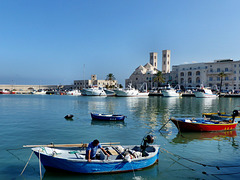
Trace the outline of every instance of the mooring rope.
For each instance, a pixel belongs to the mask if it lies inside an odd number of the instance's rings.
[[[42,180],[42,178],[41,165],[40,154],[40,150],[38,151],[39,153],[39,166],[40,176],[40,180]]]
[[[20,175],[21,176],[25,170],[32,156],[33,152],[33,150],[25,166]]]
[[[170,154],[181,159],[183,159],[193,163],[201,165],[205,167],[213,167],[218,169],[219,171],[221,167],[222,168],[227,168],[236,167],[240,167],[240,165],[235,166],[229,165],[231,166],[217,166],[205,164],[192,160],[181,156],[168,151],[169,150],[167,150],[163,148],[161,148],[161,149]]]

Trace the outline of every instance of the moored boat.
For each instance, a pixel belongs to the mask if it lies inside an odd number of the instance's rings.
[[[81,91],[76,89],[77,90],[72,90],[67,92],[67,95],[80,96],[81,96]]]
[[[179,97],[183,95],[180,93],[180,86],[179,89],[172,88],[169,84],[168,87],[166,89],[162,90],[162,93],[164,97]]]
[[[0,94],[11,94],[11,91],[7,89],[0,89]]]
[[[226,131],[235,129],[238,123],[233,121],[232,119],[226,120],[207,120],[203,118],[175,118],[173,117],[169,119],[175,124],[179,131],[200,132],[213,131]]]
[[[138,90],[132,87],[131,83],[130,83],[127,88],[123,89],[117,89],[113,91],[116,93],[116,96],[123,97],[131,97],[138,96],[139,92]]]
[[[92,87],[90,88],[86,88],[82,90],[82,95],[87,96],[106,96],[106,94],[104,90],[102,89],[104,88],[98,87]]]
[[[219,96],[217,94],[213,94],[212,90],[208,88],[206,88],[202,85],[201,84],[201,88],[200,88],[195,91],[194,92],[195,97],[200,98],[215,98]]]
[[[100,149],[97,150],[96,159],[92,159],[90,163],[86,158],[86,150],[87,144],[82,144],[82,146],[66,146],[48,145],[44,147],[44,145],[28,146],[23,147],[33,147],[32,150],[39,159],[46,170],[51,170],[51,169],[71,172],[87,174],[106,173],[117,173],[130,171],[141,170],[150,166],[157,162],[159,157],[159,145],[147,145],[154,142],[152,136],[148,135],[144,140],[141,145],[103,145],[102,146],[105,150],[110,156],[109,157]]]
[[[107,114],[99,114],[91,113],[91,116],[93,120],[97,120],[112,121],[124,121],[124,120],[126,116],[122,115]]]

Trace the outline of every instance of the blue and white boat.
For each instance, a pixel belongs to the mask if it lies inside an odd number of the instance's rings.
[[[131,145],[125,146],[116,145],[106,146],[103,145],[103,148],[111,155],[108,158],[101,149],[98,149],[96,157],[98,159],[90,161],[89,163],[85,157],[86,153],[86,147],[36,147],[32,148],[33,151],[39,159],[46,170],[55,170],[72,172],[77,173],[91,174],[94,173],[115,173],[139,170],[151,166],[158,161],[159,153],[159,145],[150,145],[145,147],[143,152],[142,146]]]
[[[124,120],[126,116],[122,115],[107,114],[97,114],[91,113],[91,116],[93,120],[97,120],[110,121],[124,121]]]

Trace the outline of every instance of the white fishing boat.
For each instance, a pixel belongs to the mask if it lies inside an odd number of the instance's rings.
[[[201,87],[195,91],[194,92],[195,97],[200,98],[215,98],[219,96],[217,95],[212,93],[212,90],[209,88],[205,88],[202,84]]]
[[[44,89],[39,89],[39,90],[34,93],[34,94],[39,95],[45,95],[47,91],[43,90]]]
[[[92,87],[90,88],[84,88],[82,91],[82,95],[87,96],[106,96],[106,94],[103,88],[101,87]]]
[[[79,90],[70,90],[72,91],[68,91],[67,94],[67,95],[80,96],[81,96],[81,91]]]
[[[114,90],[116,94],[116,96],[123,97],[131,97],[138,96],[139,92],[137,89],[133,88],[131,83],[130,83],[127,88],[123,89],[119,89],[119,88],[115,90]]]
[[[107,96],[115,96],[116,95],[114,91],[109,89],[104,88],[104,90]]]
[[[140,90],[138,94],[138,96],[144,97],[149,96],[149,93],[147,89],[147,83],[143,83],[141,87],[139,88]]]
[[[166,89],[162,90],[162,93],[164,97],[178,97],[182,96],[182,93],[181,95],[179,86],[176,86],[176,88],[172,88],[169,84],[168,87]]]

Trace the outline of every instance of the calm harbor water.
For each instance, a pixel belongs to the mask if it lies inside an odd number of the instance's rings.
[[[141,171],[117,174],[95,175],[80,175],[66,173],[46,172],[43,167],[43,179],[51,180],[56,179],[134,179],[234,179],[240,179],[240,173],[239,139],[240,130],[239,125],[235,131],[216,133],[184,133],[180,134],[174,125],[170,121],[161,132],[157,131],[168,121],[169,117],[200,117],[202,112],[215,112],[219,110],[230,113],[235,109],[240,109],[240,99],[236,98],[204,99],[192,97],[172,98],[156,97],[138,98],[132,97],[128,98],[106,97],[83,97],[48,95],[0,95],[0,136],[1,140],[0,147],[0,179],[39,179],[39,169],[37,157],[34,154],[31,160],[23,175],[19,176],[27,161],[31,153],[30,148],[22,148],[23,145],[29,144],[70,143],[87,143],[97,138],[102,142],[121,142],[121,144],[140,144],[143,137],[150,132],[155,138],[155,144],[160,144],[162,149],[159,157],[159,161],[156,165]],[[127,118],[124,123],[91,121],[90,112],[103,113],[112,113],[125,114]],[[71,121],[64,119],[65,114],[73,114],[75,118]],[[186,160],[173,155],[174,154],[186,158]],[[204,166],[200,164],[205,164],[210,166]]]

